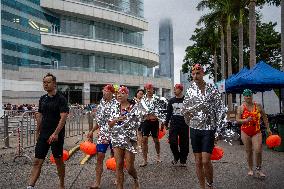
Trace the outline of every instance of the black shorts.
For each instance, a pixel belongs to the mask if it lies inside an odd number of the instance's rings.
[[[50,144],[48,144],[47,140],[49,139],[45,137],[39,137],[36,144],[35,151],[35,158],[41,159],[45,159],[46,156],[50,147],[51,147],[52,153],[54,157],[54,158],[58,158],[62,157],[63,152],[64,138],[65,137],[59,137],[58,140],[59,141],[53,142]]]
[[[145,120],[141,125],[142,133],[143,136],[145,136],[149,137],[150,135],[154,138],[158,138],[159,126],[159,122],[158,120],[154,121]]]
[[[205,152],[212,154],[212,153],[214,146],[215,134],[215,130],[202,130],[190,128],[190,135],[192,148],[194,153],[198,153]]]

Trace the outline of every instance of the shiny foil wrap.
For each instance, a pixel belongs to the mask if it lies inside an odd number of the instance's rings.
[[[109,109],[114,105],[118,103],[116,99],[114,98],[110,101],[108,102],[106,101],[102,98],[97,108],[95,119],[99,127],[99,131],[98,135],[97,144],[108,144],[110,141],[110,136],[108,122],[110,116]]]
[[[205,94],[203,95],[198,87],[194,81],[188,89],[185,96],[183,104],[182,113],[184,115],[185,121],[191,128],[202,130],[216,130],[218,135],[226,125],[226,113],[227,109],[222,102],[221,95],[217,89],[211,84],[206,83],[205,88]]]
[[[136,103],[132,105],[131,106],[130,111],[125,113],[121,116],[120,104],[116,102],[109,110],[110,119],[108,120],[110,121],[114,120],[114,119],[124,115],[126,118],[125,120],[121,122],[117,122],[114,126],[110,128],[112,146],[114,147],[118,147],[124,149],[125,149],[133,153],[137,153],[136,149],[137,141],[137,130],[140,125],[143,115],[145,115],[145,111],[141,105],[141,103]]]
[[[142,105],[144,109],[144,113],[147,115],[152,114],[156,116],[161,122],[165,122],[166,118],[166,114],[167,106],[168,102],[166,98],[162,97],[160,98],[154,94],[150,100],[145,94],[143,97],[141,101],[141,105]]]

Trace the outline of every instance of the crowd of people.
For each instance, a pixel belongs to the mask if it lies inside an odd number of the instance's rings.
[[[129,101],[129,89],[123,85],[117,89],[112,85],[107,85],[102,89],[103,97],[96,109],[94,128],[87,135],[88,140],[94,142],[94,132],[98,129],[96,142],[97,154],[97,161],[95,169],[95,181],[90,185],[89,189],[100,189],[105,155],[109,149],[116,162],[116,176],[115,183],[117,189],[122,189],[124,185],[124,166],[133,180],[133,188],[140,189],[140,184],[137,171],[134,165],[136,154],[140,151],[143,157],[140,167],[148,167],[148,144],[149,136],[152,137],[156,153],[156,162],[161,163],[161,146],[158,138],[159,132],[165,128],[169,130],[169,142],[171,151],[173,155],[172,165],[187,166],[187,159],[189,152],[189,138],[194,153],[196,174],[201,188],[213,188],[213,167],[211,161],[211,154],[222,130],[226,125],[226,108],[222,101],[221,95],[213,85],[204,81],[204,71],[201,65],[195,64],[191,70],[192,82],[184,94],[184,87],[180,84],[176,84],[174,88],[174,97],[167,102],[167,111],[163,111],[163,102],[154,92],[154,86],[150,83],[145,84],[144,89],[139,89],[133,99]],[[56,77],[49,73],[43,79],[43,88],[48,93],[40,98],[39,103],[37,122],[37,143],[35,149],[35,158],[27,189],[33,189],[40,174],[42,165],[50,147],[54,156],[60,182],[59,188],[64,188],[65,167],[62,157],[64,138],[64,126],[69,110],[66,99],[61,94],[56,92]],[[261,136],[258,129],[260,116],[264,117],[265,125],[269,133],[268,121],[264,111],[259,105],[252,102],[252,94],[250,90],[244,91],[245,100],[238,110],[237,122],[242,125],[242,139],[245,145],[249,167],[248,175],[254,175],[252,156],[252,150],[256,151],[256,174],[265,178],[265,174],[261,170]],[[251,135],[250,131],[254,131]]]
[[[8,104],[4,104],[2,108],[4,110],[8,111],[10,110],[23,112],[28,111],[36,111],[38,107],[36,106],[38,105],[32,104],[16,104],[6,103]]]

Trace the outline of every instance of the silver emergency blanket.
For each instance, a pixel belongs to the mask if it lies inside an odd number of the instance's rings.
[[[98,105],[96,113],[95,120],[97,123],[99,127],[99,131],[98,135],[97,144],[109,144],[110,140],[110,136],[108,122],[110,116],[109,112],[109,108],[118,103],[116,99],[114,98],[110,101],[108,102],[106,101],[102,98],[99,105]]]
[[[120,103],[116,103],[109,108],[108,113],[110,116],[109,122],[121,116],[126,116],[126,118],[124,121],[118,122],[112,127],[110,129],[112,146],[117,147],[128,150],[128,151],[133,153],[137,153],[136,149],[137,141],[137,130],[140,125],[142,118],[145,114],[145,110],[141,105],[141,103],[137,103],[131,106],[130,110],[121,112]]]
[[[222,101],[221,95],[217,89],[211,84],[206,83],[205,88],[205,94],[203,95],[198,87],[194,81],[189,87],[186,93],[183,104],[182,113],[184,115],[185,121],[191,128],[202,130],[217,130],[217,133],[220,133],[226,124],[226,112],[227,110]]]
[[[141,100],[141,104],[143,107],[146,115],[147,114],[152,114],[156,116],[161,122],[165,122],[166,118],[166,114],[167,104],[168,103],[166,98],[162,97],[160,98],[154,94],[150,100],[145,94]]]

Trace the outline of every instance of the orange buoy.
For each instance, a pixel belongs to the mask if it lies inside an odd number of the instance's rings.
[[[96,144],[93,143],[89,141],[85,141],[84,143],[83,141],[80,145],[80,150],[89,155],[93,155],[96,154]]]
[[[211,160],[219,160],[223,157],[224,153],[223,149],[222,148],[218,146],[214,146],[211,156]]]
[[[166,133],[166,129],[164,127],[163,130],[159,130],[158,137],[159,140],[163,138],[164,137]]]
[[[65,161],[69,159],[69,152],[67,150],[63,150],[63,156],[62,154],[63,161]],[[55,163],[55,158],[54,160],[53,154],[51,154],[50,159],[51,163]]]
[[[278,135],[271,135],[266,139],[266,143],[269,148],[273,148],[281,145],[281,137]]]

